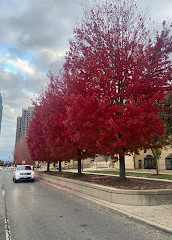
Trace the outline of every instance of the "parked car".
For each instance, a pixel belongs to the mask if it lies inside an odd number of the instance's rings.
[[[17,165],[14,171],[13,172],[13,180],[15,183],[21,180],[25,180],[34,181],[34,171],[33,171],[31,166],[29,165]]]
[[[12,169],[13,171],[14,167],[12,166],[7,166],[6,170],[7,169]]]

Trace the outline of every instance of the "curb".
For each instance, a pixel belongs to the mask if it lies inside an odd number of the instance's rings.
[[[80,197],[94,202],[100,204],[104,208],[109,210],[110,209],[113,211],[126,216],[128,218],[141,223],[150,227],[155,228],[167,234],[168,234],[172,235],[172,231],[171,228],[167,227],[164,225],[156,223],[152,221],[150,221],[144,218],[142,218],[134,214],[132,214],[123,210],[119,209],[118,208],[113,206],[113,204],[109,203],[109,202],[92,197],[82,193],[82,192],[75,190],[77,189],[69,188],[67,187],[47,180],[36,177],[37,180],[44,183],[56,188],[59,188],[63,190],[71,193],[71,192]]]
[[[56,184],[60,184],[63,186],[75,189],[79,191],[82,191],[82,193],[90,196],[96,198],[106,201],[110,203],[123,205],[136,206],[155,206],[172,204],[172,189],[164,189],[142,190],[136,190],[120,189],[108,186],[100,185],[101,184],[92,183],[74,179],[59,177],[58,176],[45,174],[37,173],[37,177],[53,182]]]

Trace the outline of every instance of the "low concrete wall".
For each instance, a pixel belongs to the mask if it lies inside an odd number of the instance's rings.
[[[100,199],[113,203],[127,205],[139,206],[159,205],[172,204],[172,189],[166,190],[123,190],[105,186],[102,186],[97,184],[89,183],[72,179],[59,177],[45,174],[42,174],[37,172],[36,177],[41,180],[41,179],[46,180],[49,184],[53,183],[63,187],[67,187],[69,189]]]

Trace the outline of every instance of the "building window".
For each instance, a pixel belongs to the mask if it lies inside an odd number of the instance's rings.
[[[140,160],[138,161],[139,165],[139,169],[142,169],[142,160]]]
[[[150,155],[147,155],[144,159],[144,168],[147,169],[156,169],[156,166],[154,157]]]
[[[172,154],[169,154],[165,159],[166,170],[172,170]]]

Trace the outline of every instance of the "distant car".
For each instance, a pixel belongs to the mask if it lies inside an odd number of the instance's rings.
[[[2,167],[0,165],[0,170],[2,170]]]
[[[13,180],[15,183],[21,180],[25,180],[34,181],[34,172],[31,167],[30,165],[17,165],[14,171],[13,172]]]
[[[12,169],[13,171],[14,167],[12,166],[7,166],[6,170],[7,169]]]

